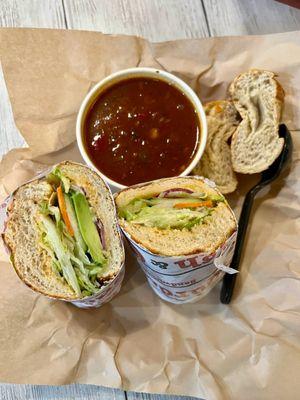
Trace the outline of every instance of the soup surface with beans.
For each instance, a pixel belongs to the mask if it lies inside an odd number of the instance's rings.
[[[192,161],[197,148],[200,132],[200,124],[194,106],[184,93],[172,85],[161,80],[149,78],[131,78],[115,84],[102,93],[94,102],[87,113],[84,124],[83,140],[86,151],[96,167],[105,175],[112,180],[126,186],[161,178],[180,175]]]

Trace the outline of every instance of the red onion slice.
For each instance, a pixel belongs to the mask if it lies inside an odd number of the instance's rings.
[[[193,191],[188,189],[182,188],[174,188],[170,189],[160,193],[158,196],[160,198],[169,198],[167,197],[175,198],[186,197],[187,194],[193,194]]]
[[[106,250],[106,244],[104,228],[103,224],[98,218],[95,222],[100,238],[102,244],[103,250]]]

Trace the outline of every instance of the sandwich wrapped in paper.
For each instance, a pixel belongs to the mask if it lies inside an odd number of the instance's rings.
[[[71,302],[80,307],[97,307],[108,301],[119,291],[124,274],[124,251],[117,222],[113,198],[107,186],[97,173],[85,166],[67,161],[59,164],[37,178],[21,186],[7,199],[4,211],[3,241],[10,254],[10,259],[20,279],[32,289],[47,296]]]
[[[232,273],[238,272],[229,268],[236,240],[237,223],[233,212],[213,182],[201,177],[179,177],[158,180],[124,189],[115,196],[119,219],[119,223],[148,279],[149,283],[156,293],[162,298],[173,303],[194,302],[204,296],[223,276],[225,272]]]

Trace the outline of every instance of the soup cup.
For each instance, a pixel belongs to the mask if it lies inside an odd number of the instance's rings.
[[[207,125],[205,113],[201,101],[191,87],[178,77],[168,72],[153,68],[136,67],[119,71],[108,76],[99,82],[88,92],[81,105],[78,113],[76,125],[76,137],[80,153],[87,165],[97,171],[108,184],[113,192],[126,188],[126,186],[109,178],[100,170],[96,167],[86,150],[84,144],[84,125],[87,114],[97,98],[101,97],[102,93],[112,86],[122,81],[132,78],[149,78],[161,80],[172,85],[180,91],[189,99],[195,110],[199,123],[199,136],[196,149],[193,157],[187,166],[179,176],[185,176],[189,174],[198,163],[205,149],[207,138]]]

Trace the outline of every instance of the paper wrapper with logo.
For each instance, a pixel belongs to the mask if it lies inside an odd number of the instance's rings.
[[[204,253],[199,253],[191,256],[173,257],[164,257],[151,253],[136,243],[125,233],[133,250],[137,257],[139,263],[146,275],[149,283],[152,288],[158,296],[167,301],[178,304],[198,301],[210,291],[221,279],[225,272],[232,273],[236,273],[236,271],[228,267],[232,258],[233,253],[236,240],[236,232],[216,251],[210,254]]]
[[[117,224],[113,199],[110,190],[98,175],[87,167],[73,162],[63,162],[44,171],[14,191],[0,206],[0,231],[3,244],[18,275],[23,282],[29,287],[35,291],[43,294],[50,298],[62,300],[73,304],[78,307],[83,308],[99,307],[108,302],[119,292],[124,276],[125,271],[124,262],[124,251],[121,236]],[[40,278],[46,280],[40,286],[31,275],[27,276],[23,269],[28,268],[30,271],[30,266],[23,267],[21,262],[17,260],[17,255],[18,249],[11,246],[7,245],[6,234],[9,224],[10,217],[17,221],[18,217],[13,212],[14,207],[18,208],[17,213],[22,214],[24,210],[20,208],[19,197],[23,196],[23,202],[30,201],[30,194],[26,197],[25,192],[29,193],[31,187],[35,187],[35,191],[40,190],[37,186],[46,182],[44,178],[57,167],[64,169],[64,173],[70,171],[70,175],[71,179],[78,175],[76,183],[71,181],[75,188],[79,187],[81,180],[80,174],[84,174],[89,177],[90,182],[85,180],[85,186],[82,184],[80,188],[87,197],[94,190],[98,190],[101,202],[107,202],[106,211],[109,216],[109,224],[107,219],[97,223],[99,215],[95,209],[95,204],[88,204],[93,207],[95,222],[103,248],[108,252],[111,259],[109,262],[108,271],[101,279],[101,285],[99,289],[96,293],[88,295],[77,296],[62,291],[61,286],[57,286],[56,290],[44,288],[47,284],[46,278],[53,283],[53,276],[45,271],[50,267],[47,264],[47,257],[45,263],[40,263],[39,267],[42,271]],[[64,285],[68,286],[66,282],[64,273],[60,273],[58,285],[63,279]],[[91,182],[96,186],[93,190]],[[25,265],[28,257],[26,255],[24,265]],[[27,246],[32,245],[27,242]],[[17,236],[16,241],[20,240]]]
[[[166,255],[159,251],[159,247],[155,247],[152,236],[155,231],[145,227],[142,233],[140,229],[137,234],[136,228],[131,229],[130,224],[120,221],[123,232],[136,256],[139,263],[144,272],[151,287],[159,297],[167,301],[177,304],[196,302],[204,296],[218,283],[225,273],[238,273],[229,266],[232,258],[236,241],[236,221],[232,211],[225,201],[214,207],[223,207],[222,211],[213,211],[209,218],[214,218],[214,212],[217,216],[215,223],[218,224],[222,223],[226,224],[226,220],[222,221],[219,216],[220,212],[225,212],[231,216],[231,229],[225,239],[212,251],[194,251],[177,255]],[[125,190],[115,197],[117,205],[124,201],[124,194],[132,203],[135,195],[145,198],[153,197],[157,200],[162,199],[161,205],[166,198],[168,207],[174,196],[190,196],[194,201],[192,188],[196,190],[208,190],[209,196],[222,197],[215,184],[207,179],[199,177],[188,177],[186,178],[173,178],[160,180],[142,185],[137,185]],[[186,234],[182,232],[182,240],[178,229],[176,238],[180,248],[180,241],[185,239]],[[165,231],[159,240],[165,241]],[[211,224],[205,222],[205,228]],[[149,236],[142,238],[145,233]],[[189,201],[183,197],[182,201]],[[193,234],[197,235],[198,230]],[[165,252],[169,252],[168,247]],[[176,200],[181,201],[180,197]]]

